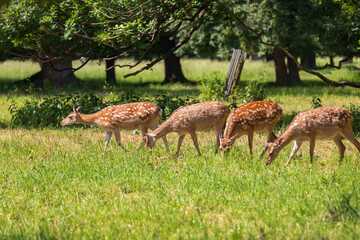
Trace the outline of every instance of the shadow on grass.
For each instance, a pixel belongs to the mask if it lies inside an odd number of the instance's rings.
[[[2,129],[9,128],[10,127],[9,123],[4,122],[0,121],[0,129]]]
[[[111,92],[116,94],[125,91],[132,91],[138,94],[143,94],[151,96],[154,96],[158,94],[168,94],[172,96],[191,96],[196,97],[200,93],[196,83],[189,85],[177,83],[173,84],[164,84],[160,82],[133,82],[126,81],[122,82],[118,81],[117,85],[110,87],[105,85],[103,80],[83,80],[79,85],[72,85],[57,89],[50,88],[48,89],[34,89],[28,84],[12,82],[0,84],[0,94],[7,94],[11,93],[24,95],[36,93],[38,95],[52,95],[62,93],[80,93],[84,94],[95,93],[106,93]],[[301,95],[306,97],[313,96],[317,96],[321,97],[324,94],[331,94],[339,96],[349,96],[354,94],[353,90],[354,88],[349,87],[343,88],[331,86],[320,80],[312,80],[303,80],[301,84],[286,86],[278,86],[273,82],[262,82],[267,96],[282,95]],[[249,80],[240,80],[240,86],[243,90],[245,86],[247,86],[249,82],[254,82]]]
[[[31,84],[24,83],[23,81],[16,82],[4,83],[0,84],[0,94],[7,94],[11,93],[23,95],[33,95],[34,93],[38,95],[53,95],[61,93],[80,93],[84,94],[95,93],[105,93],[112,92],[114,93],[126,91],[132,91],[139,94],[144,94],[152,96],[166,93],[173,96],[195,96],[199,94],[199,91],[197,89],[197,83],[193,81],[193,84],[179,84],[181,83],[164,84],[160,82],[132,83],[130,82],[117,82],[117,85],[111,86],[106,86],[103,81],[85,81],[80,81],[80,84],[66,86],[58,89],[50,88],[45,89],[43,88],[35,88],[31,86]]]

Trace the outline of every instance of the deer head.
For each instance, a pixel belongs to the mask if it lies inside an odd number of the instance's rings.
[[[263,145],[268,147],[268,156],[266,160],[266,165],[270,165],[277,157],[281,149],[278,144],[276,140],[275,142],[264,144],[266,145]]]
[[[224,134],[222,130],[219,135],[220,141],[220,149],[222,154],[222,156],[224,152],[228,152],[232,147],[233,144],[235,140],[238,135],[238,134],[235,135],[229,138],[225,137],[224,138]]]
[[[80,106],[75,109],[75,107],[73,107],[73,112],[69,114],[66,118],[61,121],[60,124],[63,126],[70,125],[76,123],[80,123],[81,121],[81,116],[80,118],[79,114],[81,110],[81,108]]]
[[[155,145],[156,139],[155,141],[155,137],[152,134],[146,133],[141,134],[143,135],[143,138],[142,139],[145,143],[147,147],[148,152],[149,151],[152,150],[152,149]]]

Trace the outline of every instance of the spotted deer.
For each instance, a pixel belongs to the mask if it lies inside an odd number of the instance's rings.
[[[105,151],[113,134],[114,134],[118,145],[123,149],[127,151],[122,144],[120,138],[120,129],[125,130],[131,130],[140,129],[142,133],[147,133],[149,128],[155,130],[157,127],[162,115],[162,110],[155,104],[148,102],[135,102],[126,104],[109,106],[93,114],[80,114],[81,107],[73,108],[73,112],[69,114],[66,118],[61,121],[61,126],[70,125],[76,123],[88,125],[92,125],[100,127],[102,130],[106,132]],[[169,150],[165,135],[163,138],[168,152]],[[142,142],[139,148],[139,149],[145,144]]]
[[[230,111],[226,105],[217,101],[210,101],[181,107],[174,111],[167,120],[154,131],[151,133],[143,133],[143,140],[146,144],[149,151],[154,147],[156,141],[160,138],[171,132],[175,132],[179,135],[177,151],[175,156],[178,157],[180,148],[184,138],[186,133],[189,133],[198,152],[199,156],[201,156],[201,154],[198,143],[196,132],[201,131],[206,131],[212,129],[215,131],[217,141],[215,153],[217,152],[220,144],[219,138],[219,134],[223,126]]]
[[[342,161],[344,156],[345,148],[344,144],[342,143],[341,136],[349,140],[357,149],[360,153],[360,144],[354,137],[352,129],[352,117],[349,110],[336,106],[332,107],[322,107],[300,113],[296,116],[287,128],[274,142],[269,144],[268,155],[266,162],[267,165],[271,164],[276,158],[281,150],[292,141],[295,140],[293,149],[287,162],[288,165],[304,141],[310,141],[310,162],[313,163],[313,156],[316,139],[325,139],[332,138],[339,150],[340,154],[340,164]]]
[[[278,104],[272,102],[266,101],[258,101],[243,105],[233,110],[229,115],[226,123],[225,132],[221,132],[220,137],[220,147],[222,154],[226,151],[230,150],[235,140],[243,135],[247,135],[250,152],[252,155],[253,137],[254,132],[265,131],[267,134],[267,143],[274,141],[276,139],[276,135],[273,133],[273,129],[278,120],[280,120],[282,116],[282,110]],[[265,149],[261,155],[261,156],[265,153]]]

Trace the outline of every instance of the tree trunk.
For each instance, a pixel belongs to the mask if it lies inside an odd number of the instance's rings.
[[[112,60],[106,60],[106,69],[110,68],[111,66],[112,68],[108,70],[106,70],[106,82],[110,85],[116,85],[116,81],[115,68],[113,67],[115,63],[115,59],[110,59]]]
[[[185,78],[182,71],[180,62],[180,58],[176,56],[176,55],[172,53],[168,57],[164,59],[165,65],[165,77],[164,84],[169,83],[181,82],[182,83],[191,83],[190,81]],[[175,40],[171,40],[167,38],[162,41],[162,53],[164,54],[168,52],[174,47],[176,43]]]
[[[67,57],[60,62],[51,64],[47,62],[45,63],[39,63],[42,70],[36,73],[24,80],[18,81],[14,84],[25,84],[32,83],[38,88],[45,88],[49,84],[55,88],[59,88],[67,85],[74,84],[78,84],[80,80],[75,76],[72,70],[72,61],[71,57]],[[48,80],[48,83],[45,81]]]
[[[286,86],[290,85],[289,77],[287,72],[287,68],[285,62],[285,55],[281,50],[276,47],[274,49],[274,61],[275,65],[276,81],[276,85],[281,86]]]
[[[316,66],[316,57],[314,53],[307,53],[309,54],[305,54],[301,59],[301,65],[305,67],[311,68],[315,68]]]
[[[299,74],[299,72],[296,64],[291,58],[287,57],[287,63],[289,75],[289,79],[290,83],[298,84],[302,84]]]

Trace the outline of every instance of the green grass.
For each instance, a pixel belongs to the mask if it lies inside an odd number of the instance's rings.
[[[74,128],[44,129],[40,130],[8,129],[11,116],[7,111],[10,103],[6,97],[13,96],[18,103],[29,99],[34,93],[11,89],[0,93],[0,121],[2,128],[0,138],[0,239],[23,239],[95,239],[164,238],[168,239],[191,238],[229,239],[233,238],[284,239],[358,239],[360,234],[359,222],[360,212],[360,177],[359,152],[345,139],[346,152],[343,164],[339,165],[339,153],[333,141],[317,141],[315,149],[315,163],[310,166],[309,145],[305,142],[290,165],[285,165],[292,146],[285,147],[273,164],[265,167],[264,160],[258,161],[262,145],[266,140],[265,134],[256,134],[254,140],[254,156],[249,155],[246,137],[238,139],[229,154],[224,157],[214,154],[215,136],[213,132],[198,133],[198,139],[203,156],[198,156],[189,136],[185,138],[178,160],[173,158],[177,144],[177,134],[169,134],[170,155],[166,151],[163,141],[158,141],[151,154],[144,149],[136,151],[142,136],[128,131],[122,131],[122,142],[132,153],[127,154],[111,140],[108,152],[103,152],[105,135],[95,128],[86,129]],[[278,102],[283,109],[285,117],[293,111],[310,109],[312,96],[320,97],[323,105],[360,105],[359,89],[330,87],[312,77],[302,74],[304,86],[280,88],[271,84],[274,77],[272,64],[260,61],[247,61],[242,77],[242,81],[254,81],[264,72],[267,99]],[[165,91],[176,96],[195,96],[199,94],[197,86],[172,85],[168,86],[153,84],[145,86],[133,84],[132,80],[117,79],[121,85],[114,90],[115,95],[123,89],[131,89],[136,92],[155,95],[158,91]],[[185,59],[183,63],[185,74],[191,80],[200,79],[209,69],[227,73],[228,62]],[[21,79],[36,71],[32,63],[5,62],[0,64],[0,82],[6,83]],[[90,84],[100,84],[104,77],[102,71],[95,70],[96,62],[76,74]],[[332,70],[328,72],[336,80],[344,79],[358,81],[358,72],[351,68],[344,68],[342,74]],[[133,81],[138,83],[161,81],[161,66]],[[35,93],[38,97],[53,94],[60,91]],[[352,66],[360,66],[356,60]],[[101,87],[95,91],[102,94]],[[11,72],[11,66],[17,69]],[[85,87],[85,91],[92,91]]]
[[[254,238],[260,235],[267,238],[357,238],[360,233],[358,228],[360,184],[358,153],[348,145],[344,164],[338,166],[338,156],[335,146],[320,142],[317,147],[319,157],[311,167],[305,145],[301,156],[288,166],[283,165],[291,149],[284,150],[273,165],[267,166],[257,159],[261,149],[257,149],[252,159],[242,138],[226,158],[213,154],[214,143],[204,139],[212,139],[214,134],[202,133],[200,144],[203,156],[199,158],[188,136],[177,161],[168,155],[161,141],[150,155],[143,148],[140,152],[127,155],[112,141],[109,152],[103,154],[104,137],[98,130],[57,130],[28,131],[20,130],[3,130],[1,137],[0,218],[0,233],[3,237],[84,238],[219,238]],[[140,137],[126,132],[123,136],[124,143],[131,151],[135,151]],[[176,135],[170,134],[171,153],[175,153]],[[256,147],[265,140],[265,136],[256,136]],[[333,154],[323,156],[321,151],[328,151]],[[349,202],[342,200],[348,196]]]

